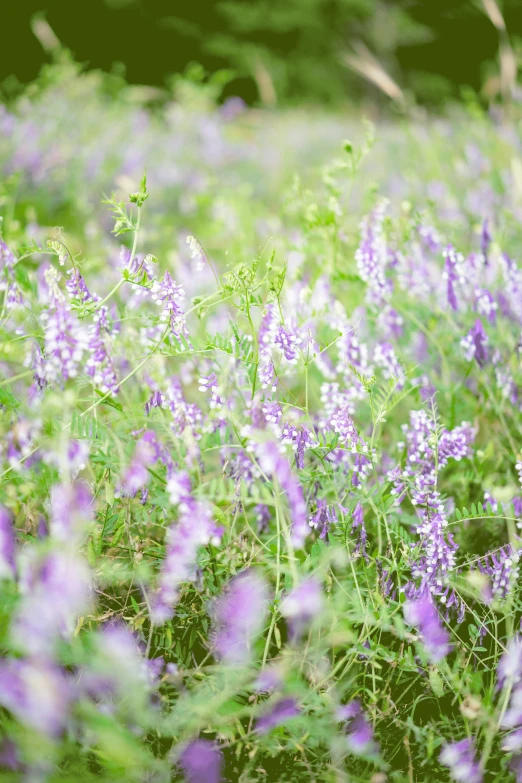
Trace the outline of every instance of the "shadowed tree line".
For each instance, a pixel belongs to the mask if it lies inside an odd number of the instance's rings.
[[[485,101],[513,97],[516,74],[522,50],[522,5],[516,0],[507,0],[501,5],[494,0],[394,0],[227,0],[194,0],[189,4],[173,0],[92,0],[88,3],[68,3],[63,0],[28,0],[2,11],[3,42],[0,51],[0,74],[6,93],[17,91],[20,83],[31,82],[51,55],[34,34],[34,18],[44,18],[62,45],[87,66],[124,76],[131,83],[164,87],[173,74],[184,72],[190,63],[199,62],[208,73],[227,68],[234,73],[224,93],[239,95],[250,104],[293,104],[306,102],[332,104],[366,99],[378,100],[383,91],[400,103],[405,101],[438,106],[472,89]]]

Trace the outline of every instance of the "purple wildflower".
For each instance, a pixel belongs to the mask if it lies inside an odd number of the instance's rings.
[[[386,240],[384,236],[383,225],[388,203],[385,199],[382,199],[373,210],[361,223],[361,238],[359,247],[355,255],[358,273],[361,278],[367,285],[367,297],[369,301],[377,305],[381,306],[389,294],[390,287],[385,275],[385,271],[387,260],[387,251]]]
[[[118,393],[118,383],[113,363],[106,346],[105,338],[103,333],[108,331],[107,315],[108,309],[103,306],[94,316],[94,322],[90,329],[88,339],[87,349],[90,355],[86,363],[86,372],[92,379],[94,384],[105,394],[110,392],[113,397]]]
[[[162,308],[161,319],[170,324],[171,329],[173,336],[180,340],[181,336],[188,340],[188,334],[185,321],[185,317],[182,304],[185,297],[185,293],[183,287],[175,283],[172,279],[168,271],[166,271],[162,282],[154,281],[152,288],[152,297]]]
[[[282,603],[281,610],[282,615],[289,621],[291,631],[291,635],[295,638],[301,636],[311,622],[321,613],[324,603],[324,599],[320,583],[315,578],[311,577],[306,579],[289,593]]]
[[[348,746],[351,752],[357,755],[364,755],[376,752],[377,747],[373,737],[373,728],[366,716],[359,701],[355,699],[337,710],[337,719],[343,722],[347,737]]]
[[[15,551],[16,543],[15,534],[10,513],[2,506],[0,506],[0,579],[9,579],[15,576]]]
[[[287,361],[291,364],[296,364],[297,360],[298,350],[303,340],[296,326],[292,324],[287,324],[286,327],[280,324],[273,339],[273,344],[280,349]]]
[[[487,574],[491,579],[491,597],[501,600],[505,599],[510,592],[519,575],[519,565],[521,550],[515,550],[510,544],[488,553],[478,561],[478,567],[481,572]]]
[[[200,272],[204,270],[207,263],[208,263],[206,254],[202,246],[197,239],[193,236],[187,236],[186,241],[188,245],[191,252],[191,257],[196,263],[196,272]]]
[[[168,479],[166,488],[169,495],[170,502],[176,505],[182,502],[188,502],[190,497],[191,489],[191,483],[189,475],[184,471],[179,471],[179,472],[172,474]]]
[[[488,263],[488,254],[490,246],[492,239],[492,237],[489,231],[488,223],[488,219],[486,218],[482,222],[481,235],[480,242],[481,252],[484,257],[486,264]]]
[[[332,417],[330,423],[335,433],[339,434],[339,441],[349,450],[353,453],[357,453],[357,447],[366,452],[366,445],[363,439],[358,434],[352,419],[348,412],[348,407],[336,412]]]
[[[80,324],[63,301],[55,301],[54,306],[47,312],[42,313],[41,317],[46,324],[45,331],[45,378],[48,383],[62,383],[77,375],[84,352],[87,347],[87,335],[85,330]]]
[[[310,449],[314,448],[318,445],[316,440],[312,436],[311,432],[304,427],[296,427],[286,423],[283,428],[281,443],[286,444],[290,444],[295,453],[296,461],[296,466],[300,469],[304,469],[304,455],[305,449]]]
[[[488,357],[487,348],[488,338],[481,321],[477,319],[474,326],[470,329],[468,333],[460,342],[466,360],[470,362],[476,360],[480,367],[486,364]]]
[[[160,456],[160,448],[154,432],[149,430],[145,432],[138,442],[132,459],[119,485],[115,494],[122,497],[132,497],[148,483],[149,475],[147,468],[156,462]]]
[[[291,527],[291,543],[298,548],[303,547],[309,532],[306,504],[304,498],[302,488],[298,480],[293,474],[288,461],[279,451],[275,443],[267,442],[258,446],[258,454],[262,470],[268,475],[277,480],[287,495],[292,522]]]
[[[145,405],[145,412],[147,416],[148,416],[153,408],[165,408],[167,405],[167,401],[164,394],[158,389],[153,391],[151,396]]]
[[[277,426],[281,420],[282,416],[282,410],[280,404],[277,402],[272,402],[266,401],[262,406],[262,411],[266,421],[269,424],[273,424]]]
[[[271,692],[281,687],[283,683],[283,672],[275,664],[262,670],[259,676],[254,683],[254,688],[256,692],[261,693]]]
[[[407,622],[419,629],[421,635],[429,657],[432,662],[436,663],[443,659],[450,651],[449,638],[448,634],[441,624],[440,618],[436,608],[430,598],[426,596],[422,598],[408,601],[404,606],[404,615]]]
[[[277,726],[284,724],[290,719],[299,715],[301,711],[295,699],[291,697],[280,698],[280,699],[271,705],[270,709],[257,720],[256,727],[257,731],[262,734],[267,733]]]
[[[264,533],[268,531],[271,518],[271,512],[269,506],[265,504],[257,504],[254,510],[256,514],[256,518],[259,534]]]
[[[353,512],[352,519],[351,534],[356,537],[356,541],[355,552],[361,555],[368,561],[368,556],[366,550],[367,535],[364,520],[363,508],[360,502],[358,502]]]
[[[433,594],[441,595],[441,601],[449,607],[458,602],[456,596],[446,590],[447,576],[454,566],[457,546],[450,534],[446,534],[447,520],[444,505],[437,490],[437,469],[445,466],[450,458],[458,460],[468,455],[474,434],[473,427],[465,423],[451,431],[443,430],[437,434],[439,447],[436,455],[437,431],[435,421],[424,410],[411,412],[409,425],[403,426],[407,444],[407,460],[404,470],[396,469],[388,474],[394,485],[392,492],[400,503],[405,494],[407,483],[412,483],[411,499],[413,504],[419,508],[420,517],[416,531],[421,537],[419,554],[412,566],[413,577],[420,580],[420,586],[408,585],[406,592],[408,597],[423,596],[427,589]]]
[[[396,387],[401,390],[404,386],[405,372],[400,363],[391,344],[387,343],[378,343],[375,347],[373,359],[376,365],[382,368],[385,380],[397,379]]]
[[[319,531],[319,536],[321,539],[325,539],[329,533],[330,527],[336,524],[338,520],[337,519],[335,504],[328,504],[324,498],[317,498],[317,509],[309,518],[309,526],[314,529]]]
[[[179,521],[168,528],[166,539],[166,552],[158,582],[158,589],[151,601],[153,623],[160,625],[173,616],[175,605],[179,598],[179,591],[182,583],[194,580],[198,549],[212,541],[219,543],[220,532],[214,525],[209,509],[205,504],[195,501],[191,498],[185,498],[180,507],[180,516]]]
[[[381,310],[377,319],[377,324],[384,335],[391,336],[396,339],[402,337],[404,320],[400,314],[388,304]]]
[[[4,658],[0,663],[0,704],[11,712],[23,724],[29,728],[53,737],[59,735],[65,727],[72,695],[71,685],[59,669],[47,663],[36,660],[27,660]]]
[[[217,374],[214,372],[209,375],[199,378],[199,391],[211,391],[211,397],[209,405],[211,409],[215,409],[219,410],[224,403],[218,393]]]
[[[265,356],[260,358],[258,370],[258,375],[262,390],[263,389],[270,389],[271,393],[275,393],[277,386],[277,378],[275,375],[275,370],[273,362],[271,358]]]
[[[96,302],[100,298],[95,294],[93,295],[88,289],[84,279],[76,267],[71,267],[71,269],[67,271],[69,278],[66,282],[66,287],[69,294],[69,297],[74,304],[78,303],[84,305]]]
[[[498,308],[497,302],[494,299],[492,294],[486,289],[477,288],[475,291],[475,310],[481,315],[486,317],[491,324],[495,324],[496,320],[496,315]]]
[[[74,632],[77,616],[87,611],[89,607],[90,591],[90,576],[84,561],[71,552],[63,549],[49,553],[43,557],[32,556],[28,563],[23,564],[20,584],[21,600],[17,607],[11,630],[13,640],[16,646],[34,655],[41,656],[52,652],[58,640],[63,637],[70,638]]]
[[[456,252],[452,245],[448,245],[444,251],[445,264],[443,276],[447,283],[447,294],[448,302],[453,310],[458,310],[457,287],[462,278],[460,271],[462,266],[463,258],[461,254]]]
[[[250,651],[252,643],[262,626],[267,608],[268,596],[267,586],[263,578],[254,571],[248,570],[235,576],[229,584],[227,590],[216,603],[213,614],[216,633],[215,648],[219,658],[229,664],[246,664],[250,657]]]
[[[221,779],[222,757],[221,752],[216,744],[207,740],[198,739],[190,743],[183,751],[180,756],[179,761],[188,783],[218,783]]]
[[[440,757],[441,763],[449,768],[451,776],[456,783],[482,783],[483,779],[483,775],[479,765],[475,758],[474,749],[471,740],[467,738],[455,743],[445,744],[441,752]]]
[[[70,543],[80,543],[93,516],[92,494],[86,483],[77,481],[69,484],[63,484],[53,487],[51,494],[51,517],[50,532],[52,537],[58,541]]]
[[[498,687],[502,688],[511,683],[517,685],[522,682],[522,637],[518,634],[508,641],[507,647],[499,662],[497,670],[497,679]]]

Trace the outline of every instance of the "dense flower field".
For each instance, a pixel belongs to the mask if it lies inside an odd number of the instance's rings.
[[[128,90],[109,96],[95,76],[78,76],[70,66],[0,113],[0,310],[0,471],[0,641],[1,781],[340,781],[367,782],[522,781],[522,608],[518,564],[522,546],[522,345],[522,151],[516,125],[478,116],[420,123],[367,124],[299,113],[257,113],[232,100],[215,109],[213,86],[181,84],[179,100],[164,108],[144,108]]]

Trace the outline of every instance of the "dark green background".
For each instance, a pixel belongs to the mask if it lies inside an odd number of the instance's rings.
[[[118,62],[130,83],[164,86],[167,75],[183,71],[190,61],[200,62],[210,71],[220,68],[233,68],[238,75],[226,89],[253,104],[259,100],[253,64],[261,62],[271,76],[279,103],[298,103],[304,101],[336,103],[372,95],[377,92],[342,64],[342,53],[350,51],[354,41],[361,41],[376,54],[398,83],[412,93],[419,102],[436,104],[460,96],[462,85],[479,92],[487,76],[495,70],[498,50],[498,33],[485,14],[480,0],[379,0],[196,0],[47,0],[8,0],[1,9],[0,79],[13,89],[17,82],[28,83],[36,77],[42,64],[49,59],[31,31],[30,20],[34,13],[41,11],[64,46],[89,67],[111,71]],[[522,1],[507,0],[501,6],[515,51],[522,36]]]

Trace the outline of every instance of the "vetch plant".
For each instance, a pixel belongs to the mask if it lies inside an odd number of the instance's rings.
[[[522,451],[521,387],[522,274],[516,124],[497,127],[485,120],[396,124],[359,132],[360,140],[341,144],[341,122],[325,119],[319,134],[292,113],[225,116],[224,110],[172,104],[159,117],[122,99],[108,106],[95,90],[87,103],[83,76],[47,89],[61,118],[78,115],[78,130],[67,145],[53,113],[36,99],[1,111],[0,168],[7,175],[0,191],[0,474],[0,771],[5,781],[313,781],[429,782],[522,780],[521,595],[519,581]],[[306,164],[312,147],[323,164],[336,143],[340,154],[319,170]],[[303,174],[292,181],[282,163],[288,154]],[[112,187],[109,222],[97,202]],[[101,120],[94,129],[90,109],[94,104]],[[56,166],[57,149],[71,165]]]

